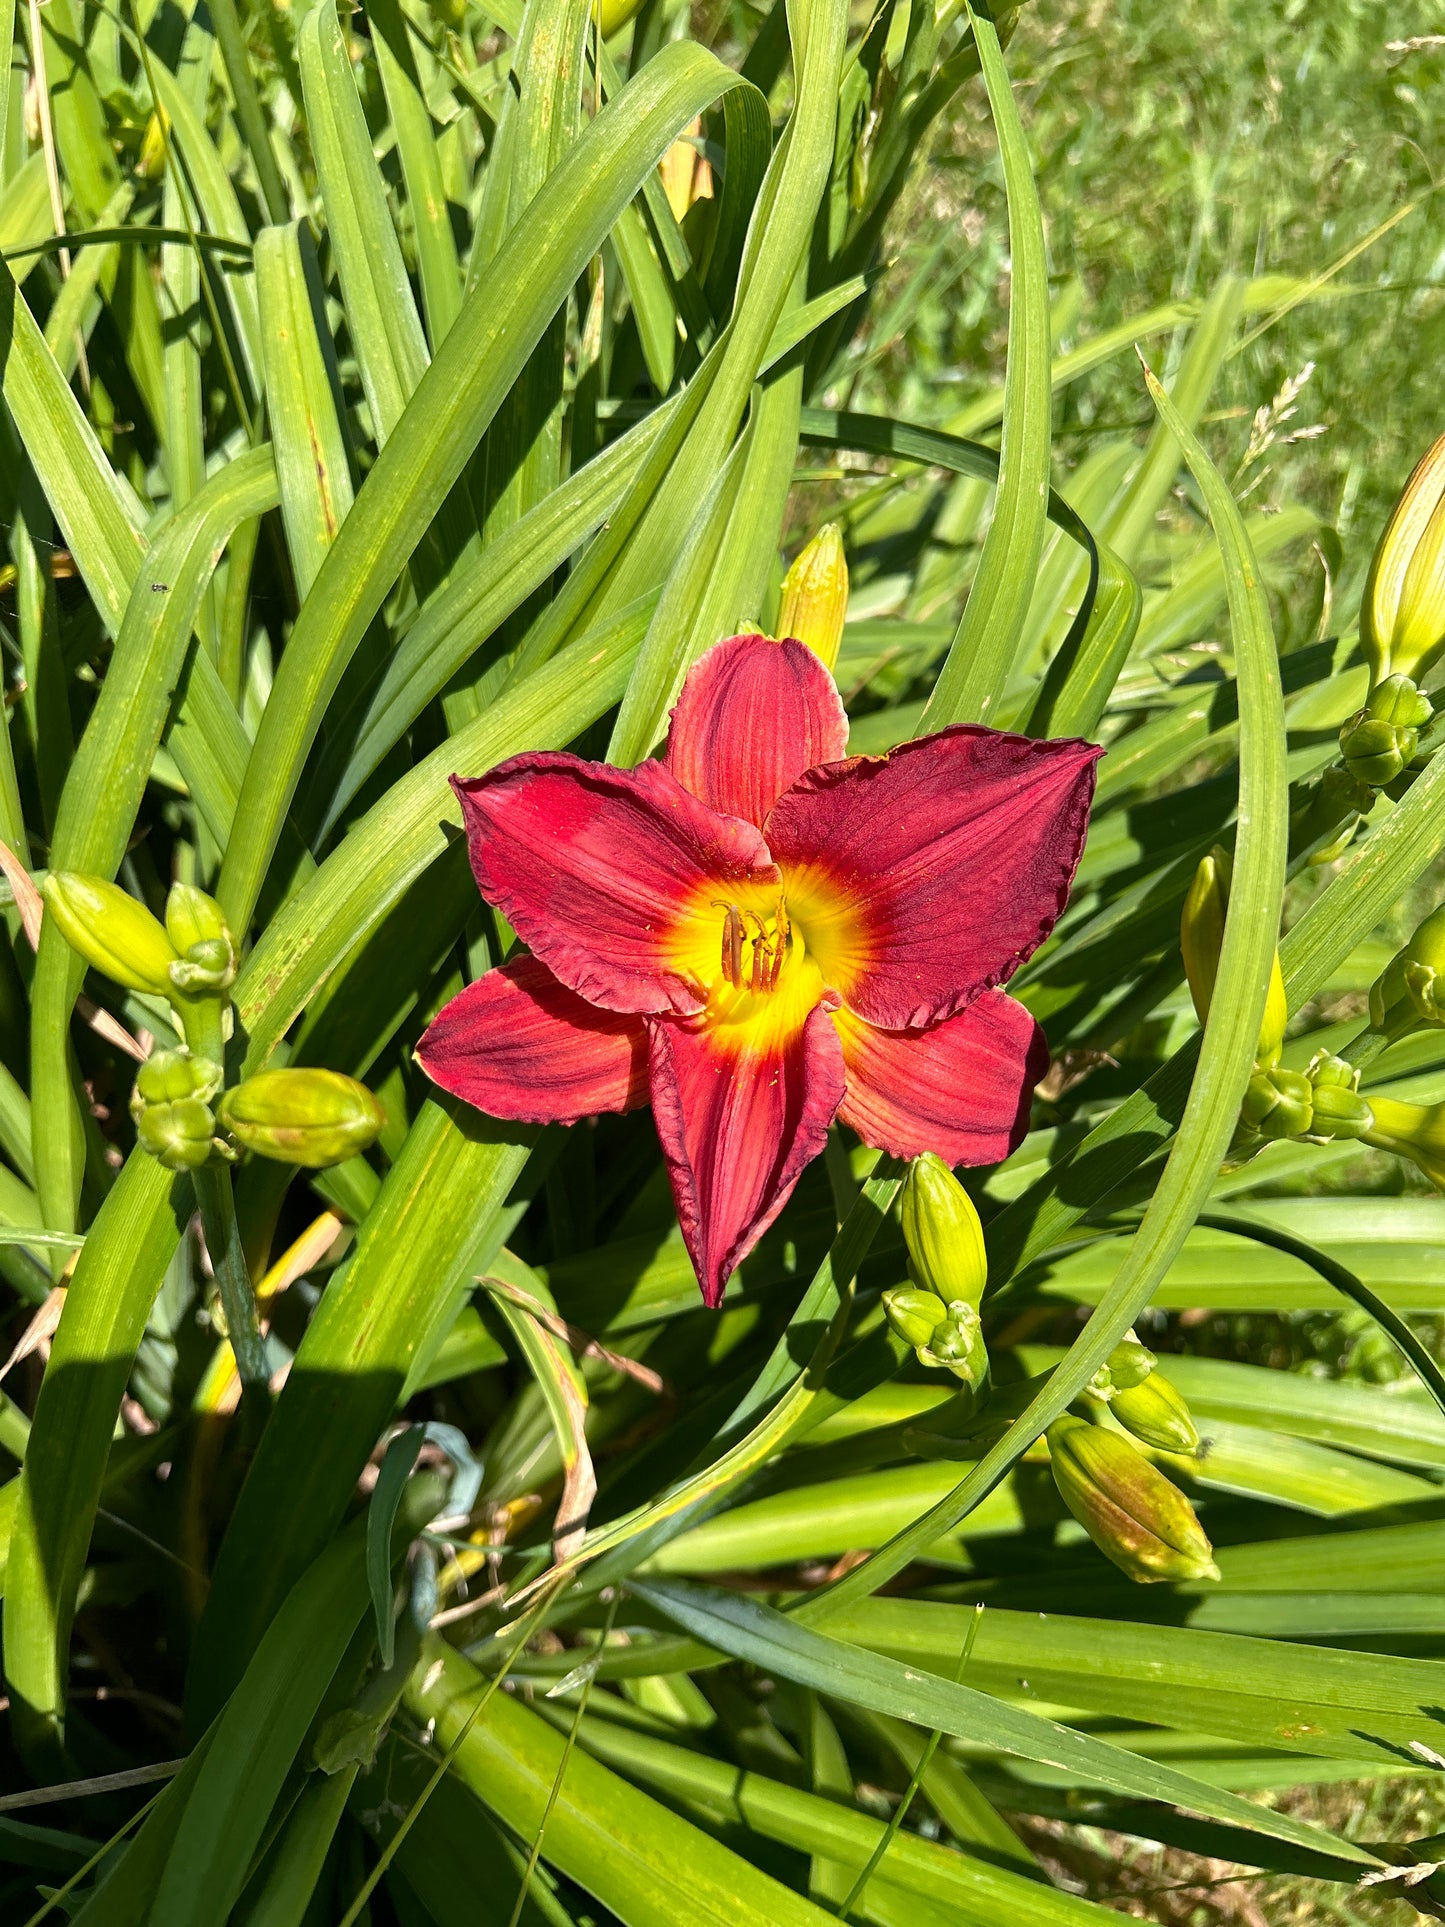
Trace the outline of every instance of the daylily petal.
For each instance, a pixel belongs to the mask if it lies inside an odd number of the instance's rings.
[[[648,1102],[646,1030],[642,1019],[597,1009],[565,987],[536,958],[523,957],[485,973],[444,1006],[422,1036],[416,1051],[417,1061],[434,1083],[493,1117],[536,1123],[570,1123],[598,1113],[627,1111]]]
[[[655,1122],[669,1168],[679,1223],[708,1307],[717,1306],[729,1276],[782,1209],[806,1164],[824,1148],[828,1127],[845,1092],[843,1054],[827,1007],[816,1004],[802,1022],[772,1022],[760,1033],[729,1040],[727,1026],[656,1018],[649,1023],[652,1102]]]
[[[1002,992],[986,991],[960,1014],[922,1032],[878,1030],[844,1010],[834,1013],[847,1073],[847,1091],[839,1115],[866,1143],[908,1159],[931,1150],[951,1165],[994,1163],[1012,1153],[1027,1131],[1033,1087],[1048,1069],[1049,1052],[1041,1029],[1022,1005]]]
[[[809,771],[778,801],[765,826],[769,846],[784,875],[789,909],[825,979],[857,1015],[884,1028],[900,1030],[929,1025],[966,1007],[982,990],[1002,985],[1047,936],[1064,906],[1084,842],[1098,748],[1085,742],[1037,740],[962,724],[900,746],[887,759],[858,758]]]
[[[672,715],[665,763],[684,786],[716,810],[762,825],[779,796],[813,765],[840,760],[846,753],[848,722],[833,677],[814,652],[795,640],[774,641],[760,635],[746,634],[729,637],[707,651],[691,669]]]
[[[483,896],[501,909],[526,944],[568,987],[593,1004],[617,1012],[694,1014],[705,1004],[707,979],[699,980],[698,959],[716,957],[720,919],[716,903],[749,883],[777,884],[778,875],[757,827],[711,811],[655,761],[622,771],[562,753],[538,752],[514,757],[476,780],[452,779],[467,827],[472,869]]]

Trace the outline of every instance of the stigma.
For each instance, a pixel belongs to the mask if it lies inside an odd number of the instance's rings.
[[[794,936],[784,897],[779,897],[771,920],[733,903],[718,902],[713,906],[724,910],[721,940],[721,970],[724,980],[735,989],[769,993],[775,989]]]

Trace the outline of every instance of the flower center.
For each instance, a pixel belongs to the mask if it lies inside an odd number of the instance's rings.
[[[713,907],[723,910],[720,959],[722,976],[733,989],[768,993],[776,989],[788,953],[795,945],[794,931],[788,915],[785,896],[779,896],[770,917],[726,900],[714,900]]]

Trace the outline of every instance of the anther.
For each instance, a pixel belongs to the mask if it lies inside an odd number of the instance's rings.
[[[725,908],[721,945],[721,970],[726,979],[735,989],[742,986],[742,951],[744,929],[742,913],[736,905],[719,903],[713,906]]]

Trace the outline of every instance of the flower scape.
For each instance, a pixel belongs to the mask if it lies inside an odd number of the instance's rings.
[[[684,1238],[708,1307],[779,1212],[837,1117],[866,1143],[905,1159],[932,1151],[950,1165],[996,1163],[1019,1143],[1049,1054],[1038,1024],[1002,987],[1048,936],[1065,905],[1084,842],[1099,748],[1078,740],[1043,741],[967,724],[903,743],[886,757],[847,757],[847,716],[829,668],[801,642],[740,633],[698,659],[683,686],[662,757],[625,770],[551,751],[517,755],[477,778],[454,777],[480,893],[507,918],[528,951],[477,979],[442,1009],[419,1042],[417,1060],[438,1085],[495,1118],[559,1124],[651,1103]]]

